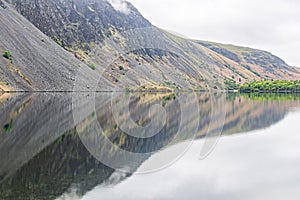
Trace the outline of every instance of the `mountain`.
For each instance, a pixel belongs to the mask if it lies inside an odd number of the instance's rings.
[[[162,87],[185,89],[222,89],[227,88],[231,85],[259,79],[300,79],[300,73],[298,69],[289,66],[280,59],[267,52],[246,48],[200,41],[187,40],[171,34],[154,26],[147,20],[129,3],[124,1],[88,0],[55,0],[51,1],[41,0],[30,1],[24,0],[14,0],[6,1],[0,0],[0,27],[0,50],[2,54],[8,50],[11,54],[10,59],[0,57],[0,83],[3,91],[4,86],[18,90],[53,91],[72,91],[113,90],[117,88],[121,90],[134,89],[141,87],[157,88]]]
[[[24,16],[44,33],[61,44],[62,46],[72,48],[81,48],[85,50],[90,50],[91,43],[99,43],[111,35],[116,31],[120,32],[125,30],[137,28],[148,27],[152,25],[144,18],[141,15],[130,3],[124,2],[124,6],[128,9],[128,13],[125,11],[121,12],[117,10],[106,0],[63,0],[65,1],[57,0],[49,1],[39,0],[35,1],[13,0],[12,2],[18,12]]]
[[[281,76],[281,79],[295,80],[299,80],[299,69],[292,67],[287,64],[281,59],[274,55],[268,52],[260,50],[250,48],[231,45],[222,44],[210,42],[200,41],[195,41],[198,43],[225,57],[229,59],[236,64],[246,69],[245,70],[252,73],[252,74],[248,76],[252,79],[277,79]]]

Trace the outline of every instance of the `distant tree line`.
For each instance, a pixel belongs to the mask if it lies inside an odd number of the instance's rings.
[[[255,81],[241,85],[239,89],[240,92],[285,92],[300,92],[300,80],[295,81],[283,80],[266,80],[262,81]]]

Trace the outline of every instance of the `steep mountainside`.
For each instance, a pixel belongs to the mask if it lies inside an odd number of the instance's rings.
[[[74,77],[77,69],[81,66],[83,70],[92,71],[81,62],[54,42],[23,17],[16,12],[10,5],[1,1],[5,6],[0,7],[0,50],[1,54],[0,59],[0,82],[9,85],[5,87],[12,87],[21,90],[41,90],[45,91],[50,90],[69,90],[74,82]],[[5,50],[9,50],[12,56],[10,60],[3,57],[2,54]],[[81,83],[87,82],[92,77],[84,74],[81,77]]]
[[[0,58],[0,83],[17,89],[28,90],[75,91],[91,90],[134,89],[147,86],[156,87],[203,89],[223,89],[233,84],[266,78],[273,79],[300,79],[299,70],[290,67],[278,58],[266,52],[245,48],[188,40],[176,36],[152,26],[130,3],[121,1],[91,0],[55,0],[51,1],[41,0],[30,1],[24,0],[16,0],[6,1],[0,0],[1,4],[0,11],[0,47],[1,55],[6,49],[12,53],[12,61],[3,57]]]
[[[130,29],[152,26],[149,22],[141,16],[139,12],[129,3],[124,3],[128,10],[122,12],[115,10],[111,4],[106,0],[57,0],[48,1],[44,0],[29,1],[19,0],[12,0],[13,3],[18,11],[43,32],[55,40],[61,43],[62,46],[66,46],[72,48],[79,48],[90,49],[90,44],[102,42],[104,38],[108,37],[114,33],[114,31],[122,31]]]

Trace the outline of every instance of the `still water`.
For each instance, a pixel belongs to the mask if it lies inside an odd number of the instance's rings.
[[[46,199],[69,200],[84,199],[88,200],[133,199],[179,199],[300,199],[300,175],[300,134],[300,95],[252,95],[199,93],[193,94],[136,93],[132,94],[124,93],[115,94],[105,93],[90,94],[86,93],[74,94],[66,93],[18,94],[0,97],[0,199]]]

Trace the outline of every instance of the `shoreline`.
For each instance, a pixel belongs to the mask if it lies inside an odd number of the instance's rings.
[[[281,91],[266,91],[260,90],[262,91],[239,91],[239,93],[250,94],[256,94],[254,93],[259,94],[257,93],[264,94],[300,94],[300,91],[291,91],[287,90]]]
[[[80,91],[68,90],[17,90],[7,87],[4,86],[0,84],[0,94],[11,93],[9,94],[18,93],[166,93],[187,92],[207,93],[211,92],[216,93],[231,93],[252,94],[300,94],[300,91],[285,90],[279,91],[267,91],[263,90],[257,91],[245,90],[247,91],[233,90],[205,90],[183,89],[174,90],[162,89],[158,89],[160,90],[152,89],[148,89],[126,90],[84,90]]]

